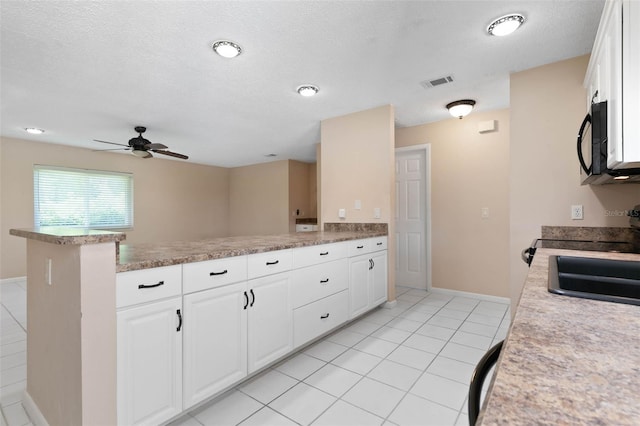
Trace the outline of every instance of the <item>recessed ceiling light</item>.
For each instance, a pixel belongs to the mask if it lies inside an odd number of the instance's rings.
[[[490,35],[499,36],[504,36],[513,33],[517,29],[524,23],[525,19],[523,15],[519,14],[510,14],[503,16],[496,19],[488,26],[487,31]]]
[[[31,134],[38,135],[43,134],[45,131],[43,129],[35,128],[25,128],[24,130],[27,132]]]
[[[319,92],[319,88],[314,85],[310,85],[306,84],[308,85],[302,85],[297,88],[297,92],[302,96],[306,97],[310,97],[315,95]]]
[[[469,114],[472,110],[476,102],[470,99],[463,99],[465,100],[460,100],[452,102],[446,105],[446,107],[449,111],[452,116],[457,117],[461,119],[465,116]]]
[[[242,53],[242,48],[235,43],[227,40],[220,40],[213,43],[212,47],[215,52],[221,56],[227,58],[234,58]]]

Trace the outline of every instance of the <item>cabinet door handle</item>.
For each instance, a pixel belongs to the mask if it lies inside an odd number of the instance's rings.
[[[179,332],[181,329],[183,322],[182,314],[180,309],[178,309],[177,312],[176,312],[179,319],[179,323],[176,331]]]
[[[145,289],[158,287],[164,285],[164,281],[159,281],[158,283],[154,284],[146,285],[148,284],[141,284],[137,287],[140,289]]]
[[[320,283],[324,284],[329,282],[329,278],[322,280],[320,280]]]
[[[358,249],[361,249],[365,247],[362,245],[360,246],[355,247]]]
[[[252,290],[251,288],[250,293],[252,297],[252,298],[251,302],[249,306],[252,307],[254,305],[255,301],[255,295],[253,289]]]
[[[243,308],[245,310],[247,309],[249,302],[249,300],[247,292],[245,290],[244,294],[245,300],[245,304]]]
[[[329,313],[324,314],[326,315],[321,315],[320,319],[321,317],[321,319],[325,319],[329,317]]]
[[[273,262],[268,262],[267,260],[266,264],[267,266],[271,265],[275,265],[279,263],[279,260],[277,260]]]
[[[373,269],[373,263],[372,259],[369,259],[370,267],[369,265],[369,270]]]
[[[223,275],[228,273],[228,270],[225,269],[224,271],[220,272],[210,272],[210,276],[216,276]]]
[[[328,250],[327,252],[322,252],[321,251],[320,256],[324,256],[329,254]]]

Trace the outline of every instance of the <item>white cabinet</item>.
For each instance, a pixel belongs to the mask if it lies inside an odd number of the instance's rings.
[[[348,320],[348,292],[346,289],[335,294],[321,299],[294,310],[294,346],[298,347],[338,327]]]
[[[349,257],[349,318],[354,318],[387,300],[387,264],[386,237],[352,241],[350,253],[361,253],[360,249],[367,253]]]
[[[183,348],[184,378],[184,409],[188,408],[223,390],[247,376],[247,318],[248,296],[246,290],[246,282],[234,284],[190,294],[184,296],[184,304],[185,322]]]
[[[590,110],[591,102],[600,102],[607,101],[607,166],[611,169],[640,167],[640,122],[634,118],[640,113],[640,3],[634,0],[608,0],[605,5],[585,78],[584,86],[587,90],[586,109]]]
[[[117,397],[118,425],[154,424],[161,423],[182,412],[182,298],[179,296],[125,307],[117,311]],[[122,290],[126,293],[134,294],[131,300],[136,301],[148,298],[148,294],[136,294],[138,290],[165,293],[171,279],[150,281],[145,278],[156,278],[157,274],[170,276],[175,270],[169,269],[162,270],[150,270],[119,274],[117,279],[118,291]],[[127,299],[123,295],[118,300],[120,304],[127,305]],[[166,286],[146,287],[155,285],[164,280]]]
[[[274,273],[291,267],[291,249],[228,259],[233,263],[225,263],[225,259],[184,265],[185,289],[201,288],[209,281],[210,289],[184,294],[184,312],[185,324],[183,348],[184,354],[184,408],[188,408],[224,390],[245,377],[290,352],[293,346],[293,330],[289,272]],[[230,284],[230,276],[245,280]],[[260,276],[262,277],[246,281],[246,276]]]
[[[290,273],[286,272],[248,281],[249,294],[248,323],[248,368],[250,373],[259,369],[285,355],[293,349],[293,326],[290,284]]]

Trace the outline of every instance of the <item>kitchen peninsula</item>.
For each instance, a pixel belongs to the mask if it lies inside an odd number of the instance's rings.
[[[10,230],[11,235],[27,238],[28,381],[24,404],[36,423],[61,424],[128,424],[165,422],[243,380],[346,322],[387,301],[387,257],[387,224],[327,224],[328,231],[256,237],[237,237],[159,244],[123,244],[126,234],[116,232],[51,228]],[[217,361],[211,359],[214,350]]]

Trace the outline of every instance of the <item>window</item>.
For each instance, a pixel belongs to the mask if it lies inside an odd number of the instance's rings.
[[[34,165],[34,226],[55,226],[101,228],[131,228],[133,224],[133,174],[123,173]]]

